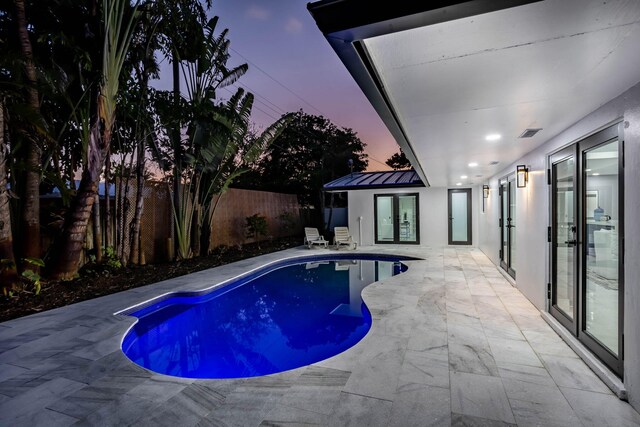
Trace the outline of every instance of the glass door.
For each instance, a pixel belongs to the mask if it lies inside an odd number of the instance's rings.
[[[375,243],[382,244],[386,243],[391,244],[398,243],[415,244],[419,244],[419,212],[418,194],[394,194],[374,195],[375,229]]]
[[[577,188],[575,153],[575,147],[570,147],[555,154],[551,157],[551,189],[552,227],[551,240],[552,264],[551,280],[552,290],[550,308],[551,314],[576,335],[577,331],[577,278],[579,254],[578,254],[576,213],[577,209]]]
[[[579,338],[601,359],[621,376],[622,370],[622,350],[623,298],[622,239],[623,234],[622,173],[622,143],[618,135],[618,129],[614,126],[590,137],[580,143],[581,176],[583,184],[580,201],[582,209],[582,239],[584,243],[581,260],[583,264],[581,281],[582,307]]]
[[[551,278],[550,313],[617,374],[622,376],[623,364],[622,332],[623,328],[624,286],[622,262],[623,234],[623,196],[622,128],[616,125],[599,132],[561,151],[550,156],[551,190]]]
[[[449,216],[448,235],[448,243],[451,245],[472,245],[471,212],[471,189],[450,189],[448,192],[448,212]]]
[[[515,247],[516,195],[515,176],[511,176],[502,181],[500,187],[501,209],[500,225],[501,231],[501,243],[500,258],[502,268],[507,271],[509,275],[515,279],[516,274],[515,269]]]

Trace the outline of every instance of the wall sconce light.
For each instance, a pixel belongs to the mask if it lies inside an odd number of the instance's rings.
[[[525,188],[527,184],[528,180],[528,174],[529,170],[527,166],[525,165],[517,165],[516,170],[516,179],[517,187],[520,188]]]
[[[483,185],[483,198],[486,199],[489,197],[490,187],[487,185]]]

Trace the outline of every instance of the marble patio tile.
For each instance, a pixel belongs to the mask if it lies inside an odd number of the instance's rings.
[[[558,386],[598,392],[607,394],[611,393],[605,384],[592,372],[582,360],[558,356],[541,354],[540,356],[544,365]]]
[[[390,416],[389,425],[401,427],[408,426],[449,426],[451,423],[451,412],[450,393],[449,389],[436,387],[432,387],[422,384],[408,384],[399,388],[394,398]]]
[[[294,385],[286,392],[277,403],[286,407],[328,415],[333,413],[341,398],[341,388],[335,387],[307,386]]]
[[[407,346],[407,350],[418,352],[424,352],[446,346],[448,342],[448,335],[445,327],[445,330],[427,328],[423,329],[416,329],[409,338]]]
[[[454,312],[477,318],[478,316],[475,306],[472,301],[459,300],[452,298],[447,298],[446,304],[446,308],[448,313]]]
[[[497,321],[513,323],[513,320],[510,314],[503,308],[494,308],[490,306],[484,305],[476,305],[476,310],[478,317],[482,320],[488,320]]]
[[[530,383],[545,386],[555,387],[556,385],[547,370],[544,368],[529,366],[518,364],[503,364],[498,368],[500,377],[504,380],[515,380],[526,383]]]
[[[525,341],[525,337],[513,320],[496,319],[486,318],[481,318],[481,323],[487,338],[501,338],[505,339]]]
[[[216,391],[195,383],[190,385],[164,403],[159,411],[155,411],[152,416],[139,423],[139,425],[160,426],[182,426],[193,425],[212,411],[221,406],[226,397]]]
[[[128,377],[124,378],[118,378],[117,381],[110,379],[99,380],[88,386],[82,388],[67,396],[48,405],[47,408],[66,415],[79,419],[86,417],[86,416],[111,402],[115,401],[122,395],[141,383],[145,379],[133,377]]]
[[[35,426],[58,427],[75,425],[78,421],[78,419],[49,409],[40,409],[31,411],[12,421],[12,426]]]
[[[327,387],[342,388],[347,382],[352,372],[334,369],[324,368],[312,365],[303,369],[294,384],[299,386],[322,387]]]
[[[302,373],[297,380],[280,399],[279,404],[303,410],[321,413],[329,415],[337,404],[339,400],[341,391],[346,384],[351,374],[351,372],[313,366],[308,366]]]
[[[135,386],[123,395],[126,396],[135,396],[143,399],[160,403],[163,403],[186,388],[189,384],[178,382],[161,380],[156,377],[147,379],[140,384]]]
[[[636,426],[640,425],[640,416],[631,405],[619,399],[614,395],[610,393],[606,394],[561,387],[561,391],[569,402],[584,425],[591,426],[612,426],[627,427]]]
[[[289,426],[294,425],[315,426],[326,425],[328,421],[328,417],[327,415],[295,408],[286,407],[281,405],[276,405],[266,416],[259,426],[264,427]]]
[[[458,316],[458,323],[449,322],[448,327],[448,342],[451,343],[472,344],[484,346],[485,344],[488,348],[488,343],[481,323],[479,320],[472,317],[465,318],[465,317]]]
[[[42,384],[50,380],[44,377],[51,372],[50,371],[51,367],[48,365],[44,365],[43,367],[26,370],[0,383],[0,394],[6,396],[13,398],[31,390]]]
[[[506,391],[515,417],[518,425],[572,426],[581,426],[580,421],[556,385],[543,385],[511,379],[503,379],[503,383]]]
[[[510,340],[502,338],[488,338],[489,343],[493,355],[497,365],[501,366],[504,364],[519,364],[537,367],[543,367],[542,363],[527,341],[515,340]]]
[[[409,310],[406,306],[404,310],[398,310],[388,313],[380,318],[375,320],[371,330],[379,334],[400,337],[409,337],[420,322],[418,310]]]
[[[493,420],[467,415],[452,413],[451,416],[451,426],[454,427],[515,427],[517,424],[502,422],[504,421]]]
[[[209,413],[204,418],[220,425],[237,426],[259,425],[265,418],[274,406],[279,403],[282,395],[278,394],[273,394],[266,390],[261,391],[239,392],[233,392],[227,395],[223,404]]]
[[[539,314],[533,315],[524,315],[512,314],[512,318],[515,322],[520,328],[522,330],[550,331],[552,330],[549,325],[545,322]]]
[[[455,330],[460,327],[472,328],[481,331],[483,327],[480,319],[475,311],[469,313],[453,311],[449,311],[446,318],[447,320],[447,330]]]
[[[139,425],[139,420],[146,420],[150,414],[154,413],[162,407],[163,402],[149,400],[133,395],[125,394],[118,399],[102,407],[79,421],[75,426],[98,426],[105,427],[112,426],[116,427],[126,425]]]
[[[72,380],[89,384],[118,370],[121,366],[133,363],[123,354],[121,350],[117,350],[99,359],[94,361],[69,355],[65,355],[60,358],[61,363],[59,367],[51,371],[46,377],[50,378],[57,377],[64,377]]]
[[[0,384],[5,381],[13,378],[28,371],[28,369],[13,365],[9,364],[0,364]]]
[[[579,358],[574,351],[552,330],[546,331],[524,330],[522,332],[534,350],[539,354],[546,354],[565,357]]]
[[[379,335],[375,341],[377,345],[369,345],[359,358],[357,365],[352,367],[352,374],[344,387],[343,391],[364,396],[390,400],[392,399],[396,389],[409,338]]]
[[[402,388],[404,385],[414,383],[427,385],[437,387],[449,388],[449,376],[448,347],[440,347],[430,351],[418,352],[408,350],[405,355],[400,374],[398,384],[398,389]]]
[[[452,412],[511,423],[515,421],[501,378],[466,373],[454,372],[451,375],[451,408]]]
[[[497,376],[499,375],[496,363],[491,353],[488,345],[476,345],[465,343],[452,342],[450,341],[448,345],[449,353],[449,364],[451,373],[466,373],[490,376]]]
[[[475,296],[479,296],[496,297],[496,294],[494,290],[491,286],[487,284],[488,285],[469,285],[470,293]]]
[[[70,355],[94,361],[98,360],[121,349],[119,339],[108,339],[103,341],[93,342],[82,340],[88,343],[77,350],[72,352]]]
[[[350,426],[366,426],[370,427],[381,426],[388,426],[391,414],[392,402],[388,400],[384,400],[343,392],[335,411],[329,420],[328,425],[349,427]]]
[[[34,413],[44,409],[48,405],[61,398],[73,393],[87,385],[63,378],[57,378],[41,384],[30,390],[1,404],[0,405],[0,424],[5,425],[19,425],[31,417]]]

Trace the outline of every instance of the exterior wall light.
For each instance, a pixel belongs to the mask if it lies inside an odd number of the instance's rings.
[[[520,188],[524,188],[527,186],[528,180],[528,174],[529,170],[527,166],[525,165],[517,165],[516,170],[516,179],[517,187]]]
[[[486,199],[489,197],[490,187],[487,185],[483,185],[483,198]]]

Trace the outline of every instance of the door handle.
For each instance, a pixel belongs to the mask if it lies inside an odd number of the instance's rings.
[[[577,244],[577,240],[567,240],[569,241],[565,241],[564,243],[569,245],[574,246]]]

